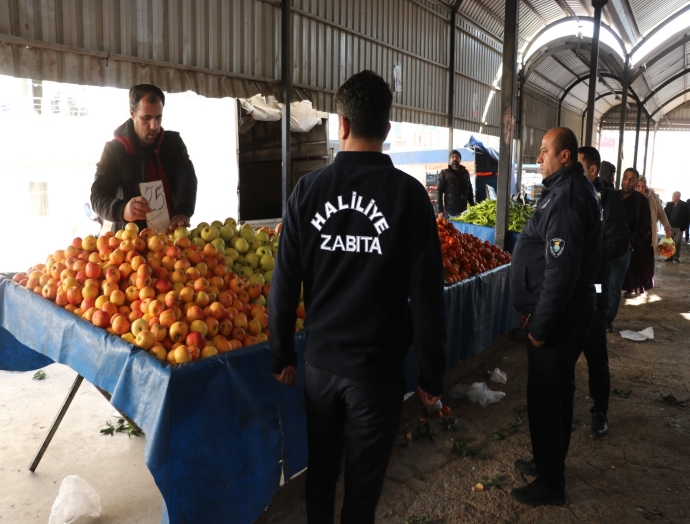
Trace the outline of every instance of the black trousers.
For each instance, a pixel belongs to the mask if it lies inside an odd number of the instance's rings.
[[[579,317],[567,315],[563,316],[541,347],[536,349],[528,339],[528,374],[527,397],[530,433],[534,459],[539,478],[557,489],[565,489],[565,460],[569,447],[572,423],[575,386],[575,365],[586,339],[593,312]]]
[[[382,489],[385,473],[402,415],[404,381],[402,377],[394,383],[364,384],[317,369],[307,364],[305,371],[305,398],[308,432],[308,465],[306,481],[306,500],[308,523],[313,524],[329,524],[334,522],[335,490],[345,452],[344,484],[345,492],[341,516],[341,524],[374,524],[375,511]]]
[[[610,388],[610,376],[606,336],[607,322],[606,311],[601,308],[598,308],[590,327],[586,342],[583,348],[584,355],[587,361],[589,374],[589,393],[594,403],[593,407],[590,409],[590,413],[601,413],[605,415],[608,411]]]

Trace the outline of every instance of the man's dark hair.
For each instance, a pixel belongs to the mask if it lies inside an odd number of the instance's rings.
[[[552,130],[556,132],[556,135],[553,140],[553,146],[557,154],[567,149],[570,153],[570,158],[571,162],[577,162],[578,143],[576,135],[571,129],[564,127],[559,127]]]
[[[335,95],[335,105],[337,113],[348,120],[353,136],[364,139],[385,140],[387,135],[392,101],[392,94],[389,86],[382,77],[369,70],[365,70],[352,76],[342,85],[338,89]]]
[[[452,154],[457,154],[459,157],[461,161],[462,159],[462,157],[459,151],[457,150],[452,150],[449,155],[449,159],[454,155]]]
[[[629,171],[633,173],[639,181],[640,176],[639,172],[636,168],[632,167],[631,167],[624,169],[624,174]]]
[[[600,179],[604,182],[608,183],[613,184],[613,177],[616,171],[616,167],[608,161],[602,161],[599,174]]]
[[[165,106],[165,96],[162,90],[158,87],[152,84],[139,84],[131,87],[129,91],[129,104],[132,111],[136,112],[138,108],[139,103],[142,98],[146,98],[146,101],[150,103],[156,103],[159,99]]]
[[[601,158],[600,154],[597,149],[591,146],[583,146],[578,149],[578,153],[583,155],[583,159],[589,166],[596,165],[598,171],[601,166]]]

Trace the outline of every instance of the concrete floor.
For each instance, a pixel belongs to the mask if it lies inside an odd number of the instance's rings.
[[[0,371],[0,524],[47,523],[63,478],[69,475],[77,475],[85,479],[100,496],[102,508],[101,517],[97,522],[104,524],[156,524],[160,522],[162,498],[144,461],[145,436],[128,438],[124,433],[109,436],[99,433],[109,419],[114,425],[117,420],[116,411],[92,385],[84,381],[35,472],[31,473],[28,468],[71,386],[76,376],[74,371],[60,364],[54,364],[44,368],[47,377],[43,380],[33,380],[34,371],[23,373]]]

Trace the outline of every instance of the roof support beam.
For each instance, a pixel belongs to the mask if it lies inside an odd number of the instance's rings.
[[[648,155],[649,137],[650,131],[651,115],[648,115],[647,118],[646,132],[645,145],[645,151],[644,156],[643,173],[642,175],[644,179],[646,174],[647,160]]]
[[[283,112],[281,121],[282,141],[282,213],[284,214],[287,208],[287,201],[292,191],[291,154],[291,141],[290,112],[292,81],[292,39],[291,0],[282,0],[281,5],[281,76],[283,92]]]
[[[620,188],[622,158],[623,156],[623,147],[625,126],[627,115],[627,103],[629,83],[629,76],[630,54],[626,58],[625,65],[623,72],[621,111],[621,117],[619,129],[619,147],[617,161],[616,179],[615,188]]]
[[[455,123],[454,112],[455,82],[455,63],[456,33],[457,13],[463,0],[455,0],[450,13],[449,38],[449,61],[448,68],[449,72],[448,85],[448,118],[449,136],[448,149],[452,151],[453,147],[454,121]]]
[[[639,146],[639,140],[641,120],[642,110],[643,107],[642,104],[638,103],[638,108],[636,124],[636,131],[634,152],[633,163],[633,167],[637,169],[637,162]]]
[[[683,77],[689,73],[690,73],[690,68],[686,68],[681,71],[675,75],[671,77],[658,86],[643,100],[643,104],[645,104],[653,97],[664,88],[671,83],[679,78]]]
[[[497,185],[497,206],[495,230],[495,242],[502,250],[505,246],[508,233],[508,224],[512,171],[512,157],[513,127],[515,111],[515,98],[517,85],[517,68],[519,1],[505,1],[505,15],[504,40],[502,61],[503,65],[500,98],[501,131],[500,140]]]
[[[608,0],[593,0],[592,4],[595,9],[591,55],[590,66],[590,75],[589,88],[587,125],[584,142],[586,146],[591,146],[594,121],[594,109],[598,71],[599,53],[599,46],[601,22],[601,10]]]
[[[641,60],[637,69],[631,77],[631,83],[635,81],[640,76],[650,67],[662,59],[677,48],[683,46],[690,41],[690,33],[686,33],[684,37],[669,45],[664,46],[663,44],[650,53],[651,58]],[[631,54],[628,56],[632,56],[632,52]]]

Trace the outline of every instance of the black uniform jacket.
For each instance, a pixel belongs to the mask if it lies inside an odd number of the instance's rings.
[[[443,212],[452,216],[457,216],[467,209],[468,203],[473,206],[475,202],[473,188],[471,182],[469,173],[465,167],[461,165],[458,173],[464,178],[464,190],[461,191],[456,172],[450,167],[440,172],[437,187],[437,213]]]
[[[424,187],[414,178],[395,168],[387,155],[374,152],[339,152],[333,164],[300,178],[288,201],[271,288],[269,311],[271,334],[269,345],[273,358],[272,371],[277,374],[287,365],[295,365],[297,361],[294,345],[295,317],[302,282],[306,312],[305,329],[307,333],[306,361],[318,369],[363,383],[384,383],[399,380],[403,373],[403,364],[414,335],[420,349],[420,386],[430,394],[440,395],[445,368],[445,317],[443,301],[443,271],[437,230],[432,207]]]
[[[605,312],[608,308],[608,296],[611,261],[624,255],[628,249],[629,237],[625,208],[621,196],[612,188],[605,187],[598,177],[593,183],[599,197],[603,211],[604,221],[604,229],[602,247],[602,256],[596,283],[602,284],[602,291],[599,297],[599,306]]]
[[[564,313],[577,316],[581,308],[594,313],[596,305],[595,282],[601,259],[603,227],[603,213],[593,185],[585,176],[580,163],[575,163],[560,170],[543,180],[542,198],[537,209],[520,235],[513,254],[511,273],[511,288],[514,306],[520,313],[531,313],[530,333],[534,339],[541,341],[546,339]]]
[[[125,224],[122,216],[125,205],[133,198],[140,195],[139,182],[146,182],[146,163],[149,157],[139,144],[134,133],[132,119],[126,122],[114,131],[115,138],[106,144],[99,162],[91,190],[91,207],[103,218],[113,223],[113,232],[123,228]],[[191,218],[194,212],[196,199],[197,183],[194,167],[189,157],[186,147],[178,132],[161,130],[162,136],[154,148],[165,172],[172,195],[174,215],[181,214]],[[146,221],[138,221],[140,229],[146,227]]]

